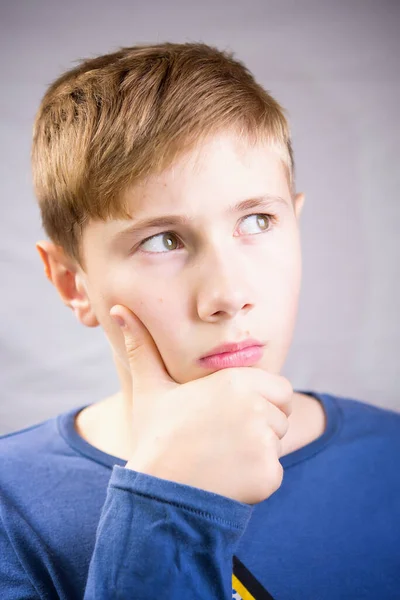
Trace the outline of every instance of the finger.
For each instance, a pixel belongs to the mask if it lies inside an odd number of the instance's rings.
[[[125,326],[120,326],[124,336],[125,346],[132,378],[133,393],[136,394],[152,393],[165,388],[165,386],[173,381],[170,377],[156,345],[148,330],[136,315],[126,307],[121,305],[116,305],[110,310],[110,315],[114,321],[116,316],[124,322]]]
[[[263,369],[250,367],[247,369],[252,382],[252,386],[256,385],[257,391],[267,400],[273,404],[287,416],[288,418],[292,412],[293,398],[293,389],[290,383],[285,377],[268,372]]]
[[[289,423],[288,418],[281,409],[276,406],[270,402],[265,403],[266,415],[266,424],[272,429],[279,440],[283,438],[286,434],[289,427]]]

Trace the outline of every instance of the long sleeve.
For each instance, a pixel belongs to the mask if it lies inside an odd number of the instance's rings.
[[[214,493],[140,473],[116,465],[113,469],[96,534],[96,541],[89,568],[84,600],[105,600],[111,598],[119,599],[152,600],[156,598],[192,599],[201,598],[224,600],[232,598],[232,558],[236,547],[250,519],[253,507]]]
[[[37,589],[30,581],[21,563],[17,554],[10,541],[4,528],[0,526],[0,598],[3,600],[40,600],[41,597]]]

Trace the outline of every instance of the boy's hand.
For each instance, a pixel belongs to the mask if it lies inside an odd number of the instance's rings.
[[[279,461],[281,453],[281,439],[288,431],[288,418],[291,412],[293,390],[288,380],[279,375],[274,375],[258,368],[248,367],[223,369],[201,378],[182,384],[175,382],[169,375],[156,346],[146,327],[128,308],[119,305],[112,308],[111,316],[120,315],[127,326],[122,329],[132,377],[132,384],[134,453],[125,467],[147,474],[217,493],[248,504],[254,504],[265,500],[281,486],[284,471]]]

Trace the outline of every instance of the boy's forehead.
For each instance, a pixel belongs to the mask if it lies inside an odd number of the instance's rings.
[[[292,210],[292,201],[288,179],[282,161],[276,153],[269,154],[264,152],[256,162],[250,161],[248,167],[239,168],[239,165],[226,161],[219,162],[221,166],[202,178],[202,172],[182,169],[181,165],[175,165],[166,173],[149,179],[141,184],[126,190],[125,195],[122,199],[130,218],[126,219],[111,217],[106,221],[89,222],[83,235],[83,251],[89,262],[100,251],[99,243],[106,256],[110,252],[116,256],[130,243],[166,230],[182,227],[197,228],[207,231],[210,224],[222,223],[244,214],[245,210],[257,213]],[[210,162],[214,165],[214,155],[210,155]]]
[[[229,213],[252,208],[267,208],[273,204],[290,204],[291,198],[287,176],[279,153],[267,143],[252,144],[233,135],[221,134],[205,141],[179,158],[168,168],[159,174],[155,174],[128,188],[120,199],[130,218],[126,219],[111,216],[106,222],[93,222],[88,226],[86,242],[90,244],[98,236],[111,247],[130,236],[138,230],[153,227],[173,227],[180,224],[184,226],[219,216],[223,217]]]
[[[138,216],[140,212],[154,213],[164,209],[173,210],[195,208],[195,198],[202,197],[201,207],[207,208],[209,198],[213,207],[220,206],[225,202],[229,203],[241,200],[245,196],[258,196],[264,194],[281,195],[284,187],[288,190],[286,174],[280,154],[267,143],[253,144],[232,135],[225,134],[207,140],[197,147],[179,158],[169,167],[161,173],[152,175],[145,180],[127,189],[121,199],[130,213]]]

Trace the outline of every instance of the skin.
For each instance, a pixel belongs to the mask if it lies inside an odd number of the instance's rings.
[[[296,320],[301,282],[301,252],[299,222],[305,195],[300,193],[292,199],[283,163],[275,150],[264,144],[251,146],[228,131],[209,139],[161,174],[128,191],[126,197],[134,220],[163,215],[189,215],[189,224],[151,228],[119,239],[115,235],[132,223],[122,220],[90,222],[84,231],[82,247],[86,261],[86,272],[65,256],[62,249],[47,241],[38,241],[36,246],[43,261],[47,277],[55,285],[63,302],[72,309],[77,319],[87,327],[102,327],[111,346],[121,388],[116,394],[84,409],[76,419],[76,429],[88,442],[107,453],[128,460],[130,455],[130,415],[133,403],[130,374],[122,332],[108,313],[115,304],[127,306],[149,330],[171,377],[181,384],[213,373],[198,364],[197,359],[221,343],[240,341],[252,336],[265,344],[263,356],[255,366],[276,374],[280,373],[290,346]],[[320,437],[325,428],[325,415],[320,403],[309,396],[295,393],[289,429],[282,441],[283,455],[295,450]],[[242,200],[267,194],[284,201],[228,214],[228,207]],[[262,213],[273,218],[261,218]]]

